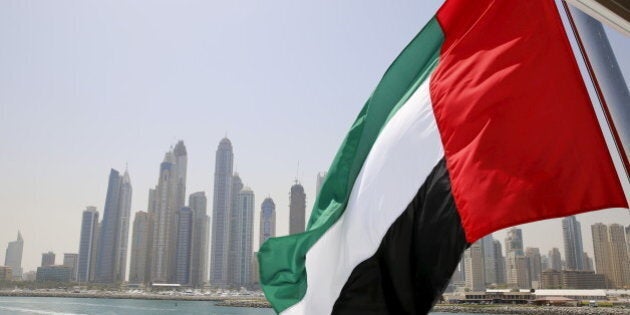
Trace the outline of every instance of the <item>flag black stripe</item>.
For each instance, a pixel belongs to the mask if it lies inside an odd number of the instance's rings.
[[[388,230],[375,254],[360,264],[354,269],[334,305],[333,314],[427,314],[447,285],[452,274],[455,269],[464,250],[469,246],[466,239],[451,191],[450,181],[444,158],[434,168],[429,176],[407,208]]]

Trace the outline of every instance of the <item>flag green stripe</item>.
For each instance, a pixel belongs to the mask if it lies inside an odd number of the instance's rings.
[[[306,231],[299,234],[269,239],[261,246],[258,256],[260,267],[260,281],[266,296],[276,311],[280,312],[297,303],[304,297],[307,286],[307,272],[305,268],[305,256],[308,251],[340,217],[344,212],[355,181],[367,156],[380,132],[389,120],[414,92],[429,76],[437,64],[441,46],[444,40],[444,35],[436,19],[434,17],[420,32],[393,62],[364,106],[349,131],[332,163],[315,204]]]

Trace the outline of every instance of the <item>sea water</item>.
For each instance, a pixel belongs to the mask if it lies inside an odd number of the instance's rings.
[[[28,315],[33,314],[40,315],[77,315],[81,314],[92,315],[115,315],[119,314],[130,315],[184,315],[188,314],[195,315],[270,315],[275,314],[272,309],[264,308],[249,308],[216,306],[215,302],[203,301],[181,301],[118,299],[92,298],[63,298],[41,297],[0,297],[0,315]],[[448,313],[431,313],[435,315],[445,315]],[[458,314],[467,315],[462,313]]]

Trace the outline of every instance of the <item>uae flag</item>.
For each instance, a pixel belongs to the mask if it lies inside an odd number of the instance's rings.
[[[444,290],[464,250],[472,243],[491,232],[522,223],[613,207],[628,208],[628,201],[615,166],[561,21],[556,4],[551,0],[448,0],[392,64],[352,125],[329,170],[304,233],[269,239],[259,251],[261,283],[266,296],[276,311],[283,314],[423,314],[428,312]]]

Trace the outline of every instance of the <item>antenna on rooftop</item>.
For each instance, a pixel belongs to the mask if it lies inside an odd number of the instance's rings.
[[[297,162],[297,167],[295,181],[296,185],[299,181],[298,182],[299,174],[299,159]]]

